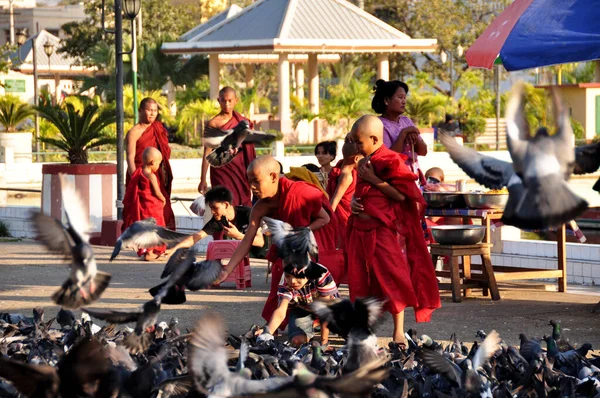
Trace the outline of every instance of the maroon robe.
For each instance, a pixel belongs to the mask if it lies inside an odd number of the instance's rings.
[[[441,306],[438,285],[434,270],[421,229],[420,217],[425,207],[424,199],[415,183],[417,176],[408,169],[402,156],[382,146],[371,155],[370,161],[376,175],[391,185],[407,198],[401,202],[396,202],[366,181],[360,178],[357,182],[355,197],[360,198],[366,213],[372,219],[364,219],[352,214],[350,218],[347,241],[349,286],[351,299],[373,295],[386,298],[388,310],[394,314],[401,312],[407,306],[414,306],[416,322],[429,322],[433,311]]]
[[[167,228],[174,230],[176,227],[174,214],[171,205],[170,200],[173,176],[169,160],[171,152],[168,141],[168,133],[161,122],[155,121],[145,130],[136,142],[136,151],[134,160],[136,168],[140,168],[143,166],[142,155],[144,151],[147,147],[156,147],[161,153],[163,158],[157,175],[162,194],[167,198],[167,202],[163,209],[165,224]],[[129,175],[126,182],[129,184]]]
[[[255,148],[254,144],[242,144],[241,152],[240,150],[231,162],[221,167],[210,167],[210,180],[212,188],[220,185],[225,187],[231,191],[233,196],[233,205],[237,206],[241,205],[246,206],[252,206],[250,187],[247,178],[247,168],[251,161],[256,158]],[[245,120],[250,122],[250,127],[253,128],[253,124],[236,111],[233,111],[233,115],[231,119],[220,128],[223,130],[228,130],[234,128],[240,121]]]

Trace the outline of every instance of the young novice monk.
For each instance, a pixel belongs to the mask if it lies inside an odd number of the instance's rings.
[[[208,236],[223,231],[225,236],[235,240],[242,240],[249,224],[251,208],[246,206],[233,206],[232,201],[232,193],[226,188],[222,186],[216,186],[205,193],[205,200],[211,210],[213,217],[206,224],[202,230],[186,238],[172,248],[166,251],[167,256],[171,254],[179,248],[187,248],[191,247],[200,240]],[[261,247],[264,245],[264,239],[262,234],[259,230],[251,245]]]
[[[167,201],[160,188],[158,178],[156,174],[162,161],[162,154],[156,147],[148,147],[143,151],[142,158],[142,167],[137,168],[133,173],[127,187],[123,202],[124,207],[123,212],[123,219],[122,232],[135,222],[143,220],[147,218],[155,218],[157,225],[165,226],[165,221],[163,209]],[[140,249],[137,254],[146,261],[154,260],[160,257],[164,252],[167,247],[163,245],[149,249]]]
[[[374,296],[386,298],[388,309],[392,315],[394,323],[393,341],[406,344],[403,327],[405,306],[414,306],[417,323],[429,321],[433,310],[440,307],[440,301],[437,281],[424,239],[420,223],[420,212],[424,207],[424,200],[415,182],[417,176],[408,169],[401,155],[383,146],[383,123],[375,116],[363,116],[353,126],[351,136],[358,152],[367,157],[359,162],[358,178],[355,195],[356,200],[352,207],[353,213],[349,220],[347,244],[349,284],[351,298]]]
[[[247,173],[253,195],[260,199],[253,207],[250,216],[250,224],[244,238],[232,256],[220,278],[222,282],[232,271],[234,266],[240,262],[249,251],[253,240],[259,228],[263,216],[271,217],[285,222],[294,227],[308,227],[314,232],[319,251],[319,261],[328,266],[331,262],[335,264],[336,248],[335,249],[336,235],[335,223],[330,223],[333,212],[325,196],[320,190],[305,182],[296,182],[280,176],[280,164],[271,156],[267,155],[256,158],[249,166]],[[283,267],[281,259],[277,255],[277,248],[273,245],[266,257],[273,262],[271,288],[270,293],[262,313],[263,318],[269,321],[278,304],[277,293],[283,273]],[[329,268],[334,280],[340,270]]]
[[[299,271],[291,264],[287,264],[284,268],[284,282],[278,288],[277,295],[279,300],[277,308],[273,313],[267,325],[263,328],[257,330],[258,340],[272,340],[272,335],[284,321],[289,314],[289,321],[288,338],[292,346],[298,347],[307,342],[314,336],[313,320],[309,308],[316,298],[331,299],[339,297],[336,284],[327,268],[311,261],[305,271]],[[329,333],[327,326],[323,323],[321,331],[321,345],[327,345]]]

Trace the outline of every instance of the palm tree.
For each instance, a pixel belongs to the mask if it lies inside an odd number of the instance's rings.
[[[424,123],[428,124],[431,120],[432,115],[437,115],[441,109],[439,104],[434,101],[430,98],[420,98],[415,95],[407,97],[406,106],[406,113],[412,120],[414,124],[418,126]]]
[[[33,108],[26,103],[22,102],[20,98],[13,95],[6,95],[0,98],[0,124],[4,126],[6,132],[17,132],[17,126],[33,115],[35,114]]]
[[[62,106],[47,104],[39,105],[36,109],[41,117],[53,124],[59,130],[58,138],[48,137],[40,137],[40,141],[47,143],[67,152],[67,156],[71,164],[88,164],[88,149],[107,144],[112,144],[116,142],[115,138],[106,134],[104,130],[116,121],[115,112],[108,108],[100,109],[98,105],[92,103],[86,104],[83,110],[77,110],[73,104],[66,102]]]
[[[236,107],[243,115],[249,118],[253,118],[253,113],[259,113],[260,108],[266,108],[270,113],[271,107],[271,101],[266,97],[260,96],[257,89],[253,86],[252,88],[238,89],[239,93],[239,101]],[[253,104],[255,108],[253,110]]]
[[[196,138],[199,126],[201,130],[201,136],[203,136],[205,122],[207,118],[218,113],[219,109],[215,101],[208,99],[203,100],[197,100],[187,104],[183,108],[179,113],[178,131],[185,132],[185,141],[187,145],[190,141],[190,136],[189,132],[193,131],[193,138]]]

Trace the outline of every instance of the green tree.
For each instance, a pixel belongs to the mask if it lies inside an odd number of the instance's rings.
[[[365,8],[369,12],[413,38],[432,38],[437,39],[439,48],[456,55],[456,50],[459,45],[467,49],[511,0],[483,1],[469,1],[461,0],[457,1],[437,0],[422,1],[406,0],[365,0]],[[392,55],[390,59],[391,75],[401,79],[422,72],[429,74],[434,82],[431,87],[435,90],[449,96],[451,91],[442,86],[438,82],[450,82],[450,62],[442,63],[438,53],[401,53]],[[455,57],[453,70],[456,81],[466,69],[466,63],[463,57]]]
[[[41,117],[47,120],[55,126],[59,133],[58,137],[41,136],[39,140],[67,152],[68,161],[72,164],[88,164],[88,155],[87,151],[91,148],[107,144],[115,144],[115,139],[105,133],[105,129],[115,123],[115,114],[113,110],[107,108],[101,109],[97,104],[88,103],[82,111],[77,110],[73,104],[66,102],[61,105],[44,104],[35,108]]]
[[[178,135],[182,138],[186,144],[202,144],[198,140],[198,133],[200,133],[200,139],[203,135],[206,120],[220,111],[216,101],[208,99],[199,99],[185,105],[178,114],[179,119],[178,124]]]
[[[23,102],[19,97],[8,94],[0,98],[0,124],[4,127],[6,132],[16,132],[19,125],[27,120],[36,113],[31,106]]]

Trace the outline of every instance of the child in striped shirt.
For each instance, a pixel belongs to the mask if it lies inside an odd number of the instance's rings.
[[[285,265],[283,282],[278,289],[279,303],[269,322],[264,328],[257,331],[260,340],[267,340],[272,339],[271,333],[279,327],[289,312],[289,319],[288,338],[292,346],[298,347],[307,342],[314,336],[313,320],[309,308],[310,304],[316,299],[333,299],[339,297],[337,286],[328,269],[320,264],[311,262],[305,271],[299,271],[291,264]],[[321,343],[324,346],[328,344],[329,331],[326,324],[322,324]]]

